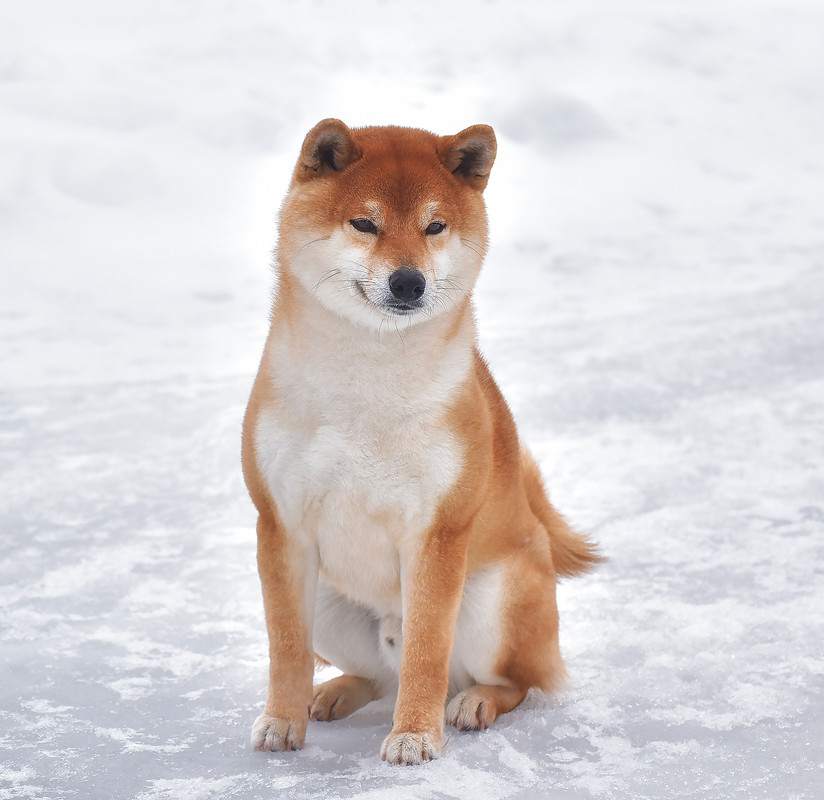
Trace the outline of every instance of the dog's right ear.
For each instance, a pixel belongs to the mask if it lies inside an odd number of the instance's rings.
[[[351,130],[340,119],[328,118],[319,123],[306,135],[294,175],[296,181],[307,181],[322,175],[341,171],[360,158],[363,153],[355,141]]]

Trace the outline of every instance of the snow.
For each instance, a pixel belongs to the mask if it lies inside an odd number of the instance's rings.
[[[824,794],[824,313],[824,86],[823,6],[802,0],[533,3],[271,3],[30,2],[4,5],[0,27],[0,623],[0,798],[177,798],[554,798],[816,798]],[[247,733],[265,698],[267,650],[254,552],[254,519],[238,466],[241,416],[266,333],[276,212],[305,131],[327,115],[358,124],[409,124],[448,134],[480,121],[497,127],[500,152],[487,193],[494,244],[476,297],[484,351],[542,465],[558,507],[602,544],[611,561],[589,577],[563,583],[558,594],[570,685],[553,699],[534,694],[486,733],[452,733],[441,760],[418,768],[390,769],[377,756],[391,719],[391,700],[371,704],[345,721],[311,724],[305,750],[290,754],[252,753]]]

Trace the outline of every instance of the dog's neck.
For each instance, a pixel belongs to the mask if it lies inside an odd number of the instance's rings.
[[[468,297],[454,308],[411,325],[404,318],[390,319],[378,330],[356,323],[328,309],[287,270],[282,269],[272,317],[272,327],[268,350],[277,383],[283,389],[288,385],[300,402],[314,405],[314,394],[326,404],[335,399],[343,405],[365,401],[368,406],[385,404],[434,407],[447,401],[465,380],[472,368],[476,339],[475,322]]]

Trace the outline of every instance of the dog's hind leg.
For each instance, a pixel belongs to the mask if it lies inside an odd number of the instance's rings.
[[[397,675],[387,662],[382,652],[380,638],[382,630],[381,621],[366,608],[344,597],[321,580],[318,591],[313,641],[315,653],[345,673],[315,687],[311,713],[311,719],[331,721],[348,715],[372,700],[380,698],[397,684]]]
[[[457,626],[451,666],[457,693],[447,705],[446,722],[460,730],[482,730],[493,724],[498,716],[515,708],[533,686],[551,691],[563,681],[564,669],[558,642],[558,619],[555,598],[555,582],[547,539],[540,535],[531,537],[536,546],[530,555],[511,560],[508,566],[491,568],[471,575],[466,582]]]

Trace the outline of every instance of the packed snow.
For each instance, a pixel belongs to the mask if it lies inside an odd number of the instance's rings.
[[[0,651],[0,798],[259,799],[598,798],[818,798],[824,795],[824,211],[824,6],[811,0],[504,2],[50,2],[27,0],[0,10]],[[377,754],[391,723],[392,699],[379,700],[341,722],[313,723],[300,753],[254,754],[248,736],[266,691],[267,647],[255,560],[254,515],[239,472],[239,426],[267,328],[276,213],[303,136],[315,122],[333,115],[352,125],[404,124],[449,134],[481,121],[497,128],[500,151],[487,193],[493,243],[476,297],[482,348],[543,468],[556,506],[600,543],[610,560],[593,574],[560,585],[561,641],[571,679],[552,699],[535,694],[484,733],[452,733],[440,760],[420,767],[391,768]]]

